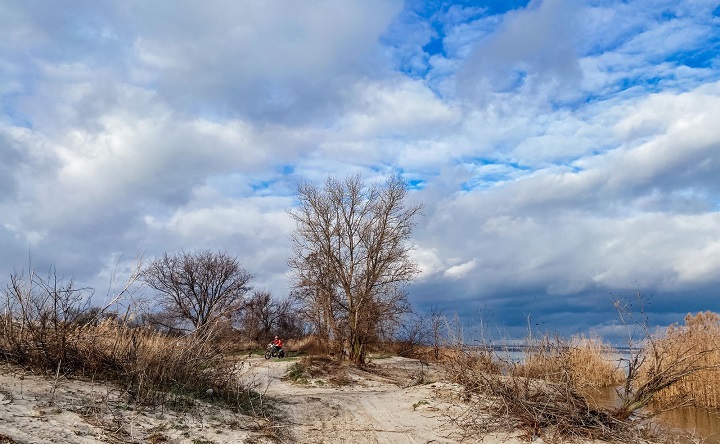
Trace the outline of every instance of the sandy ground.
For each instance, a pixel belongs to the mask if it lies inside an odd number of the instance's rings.
[[[38,376],[19,368],[0,364],[0,443],[131,443],[234,443],[251,442],[256,443],[273,442],[263,437],[261,421],[231,412],[208,404],[189,406],[185,405],[150,409],[129,405],[123,391],[113,385],[66,379],[62,377],[55,379]]]
[[[252,357],[239,362],[244,382],[253,386],[274,404],[280,420],[272,424],[205,404],[186,408],[140,409],[129,406],[121,390],[106,384],[40,377],[14,367],[0,365],[0,443],[104,443],[135,442],[192,444],[213,443],[261,443],[276,442],[311,443],[454,443],[460,440],[459,430],[448,420],[463,407],[458,400],[458,387],[440,381],[437,369],[421,365],[418,361],[394,357],[373,361],[367,372],[348,366],[346,385],[335,386],[321,376],[299,384],[286,378],[286,373],[293,360],[266,360],[261,357]],[[469,437],[465,442],[517,444],[524,441],[506,434],[502,436]],[[279,432],[275,441],[268,436],[270,431]]]
[[[307,444],[332,443],[365,444],[374,443],[458,443],[461,439],[460,430],[452,424],[451,417],[457,415],[462,408],[460,387],[442,381],[442,374],[434,366],[422,365],[418,360],[395,357],[373,360],[364,371],[351,366],[347,367],[348,384],[336,386],[326,377],[311,378],[303,383],[294,383],[286,377],[287,369],[293,362],[252,360],[246,363],[246,374],[251,376],[267,395],[280,401],[278,408],[281,414],[280,425],[286,426],[287,441]],[[500,436],[466,437],[462,442],[493,444],[513,444],[525,442],[508,434]]]

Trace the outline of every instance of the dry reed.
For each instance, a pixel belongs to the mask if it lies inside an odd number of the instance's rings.
[[[450,381],[464,386],[470,391],[475,390],[482,382],[478,375],[490,374],[499,375],[502,371],[502,365],[494,357],[492,349],[488,347],[476,347],[464,349],[456,347],[454,348],[446,348],[440,349],[439,358],[438,362],[445,369]]]
[[[545,336],[541,339],[536,341],[525,351],[522,362],[511,365],[511,375],[539,379],[554,382],[566,382],[576,389],[591,387],[605,387],[619,384],[625,376],[614,359],[615,350],[597,338],[590,338],[579,336],[567,340]]]
[[[639,383],[643,384],[655,377],[657,373],[671,369],[679,374],[688,373],[674,383],[655,394],[654,401],[663,406],[692,405],[714,409],[720,408],[720,315],[707,311],[685,316],[685,326],[672,325],[668,328],[663,336],[655,341],[648,343],[644,350],[645,362],[640,368]]]

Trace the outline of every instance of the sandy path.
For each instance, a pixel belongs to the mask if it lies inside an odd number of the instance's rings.
[[[383,443],[413,444],[422,443],[458,443],[458,430],[450,425],[447,414],[458,405],[451,401],[458,389],[450,384],[436,383],[408,386],[409,382],[419,373],[420,367],[417,361],[400,358],[391,358],[380,360],[376,366],[377,373],[350,369],[350,377],[355,381],[351,384],[339,387],[328,386],[321,380],[311,381],[307,384],[296,384],[283,377],[293,361],[285,361],[253,359],[248,361],[246,377],[254,378],[267,395],[282,402],[279,406],[288,428],[291,441],[301,443],[346,443],[350,444]],[[478,439],[464,442],[496,442],[487,436],[485,441]],[[394,377],[387,377],[385,369],[394,369]],[[505,438],[507,443],[512,444],[515,440]]]

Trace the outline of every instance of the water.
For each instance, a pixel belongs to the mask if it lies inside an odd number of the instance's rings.
[[[720,412],[712,412],[702,408],[692,407],[683,407],[659,414],[653,419],[661,425],[689,433],[697,437],[702,437],[706,441],[699,441],[708,444],[720,444]],[[614,388],[610,387],[599,389],[590,389],[582,393],[600,407],[611,408],[620,406],[620,400]],[[653,407],[649,406],[647,413],[653,413]],[[691,443],[694,441],[688,440],[687,443]]]
[[[663,413],[658,416],[658,419],[662,424],[701,436],[707,440],[703,441],[708,444],[720,444],[720,413],[694,407],[682,407],[669,412]]]

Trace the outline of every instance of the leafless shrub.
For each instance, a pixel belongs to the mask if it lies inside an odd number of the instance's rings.
[[[441,349],[440,362],[447,371],[448,377],[451,382],[461,384],[466,387],[471,391],[479,388],[478,384],[482,384],[482,380],[479,379],[479,375],[492,374],[501,374],[502,365],[495,359],[493,351],[488,347],[479,346],[463,350],[453,349]]]
[[[225,359],[213,339],[218,337],[216,330],[223,328],[222,323],[207,323],[192,334],[181,336],[168,336],[148,327],[134,327],[128,320],[131,316],[102,316],[109,304],[96,310],[88,310],[90,291],[76,286],[72,280],[66,282],[55,277],[54,269],[49,278],[40,279],[34,272],[28,275],[14,274],[9,285],[3,291],[4,314],[0,319],[0,357],[7,361],[19,364],[56,377],[60,375],[99,379],[113,382],[123,387],[130,401],[142,404],[164,404],[173,399],[211,396],[214,400],[239,409],[246,409],[254,394],[241,384],[231,360]],[[117,296],[125,295],[131,286],[127,285]]]
[[[469,407],[451,420],[459,425],[468,436],[480,432],[497,432],[515,429],[524,431],[529,440],[541,435],[548,442],[570,442],[591,439],[600,439],[616,442],[643,442],[633,424],[613,417],[610,411],[595,406],[580,393],[569,369],[563,366],[558,367],[554,357],[565,354],[565,350],[556,351],[552,342],[543,343],[543,351],[549,359],[540,360],[539,351],[534,352],[535,364],[523,369],[518,365],[498,363],[489,350],[479,352],[479,359],[474,360],[468,355],[463,359],[455,359],[449,369],[452,381],[461,384],[465,391],[464,398]]]
[[[256,345],[262,345],[275,335],[285,338],[301,337],[303,333],[303,325],[291,298],[279,299],[274,298],[270,292],[265,290],[256,290],[251,293],[242,303],[235,315],[235,325],[242,336],[255,342]]]
[[[404,318],[396,333],[394,340],[385,346],[395,354],[402,357],[425,358],[427,347],[423,345],[426,343],[429,336],[429,332],[427,328],[427,319],[412,312]]]
[[[444,346],[445,337],[443,334],[443,327],[445,326],[446,320],[443,310],[433,307],[430,312],[428,330],[429,328],[429,336],[432,349],[432,354],[435,361],[438,361],[440,357],[440,349]]]
[[[45,278],[41,276],[31,269],[26,273],[13,273],[10,277],[10,281],[1,292],[4,315],[0,319],[0,328],[3,334],[0,338],[0,355],[7,361],[31,366],[45,373],[55,372],[76,366],[76,352],[80,340],[86,331],[97,325],[102,319],[110,317],[109,308],[123,298],[131,296],[138,276],[139,265],[130,275],[126,284],[114,295],[109,293],[109,301],[103,307],[91,307],[92,289],[78,286],[73,279],[62,279],[52,267]]]

